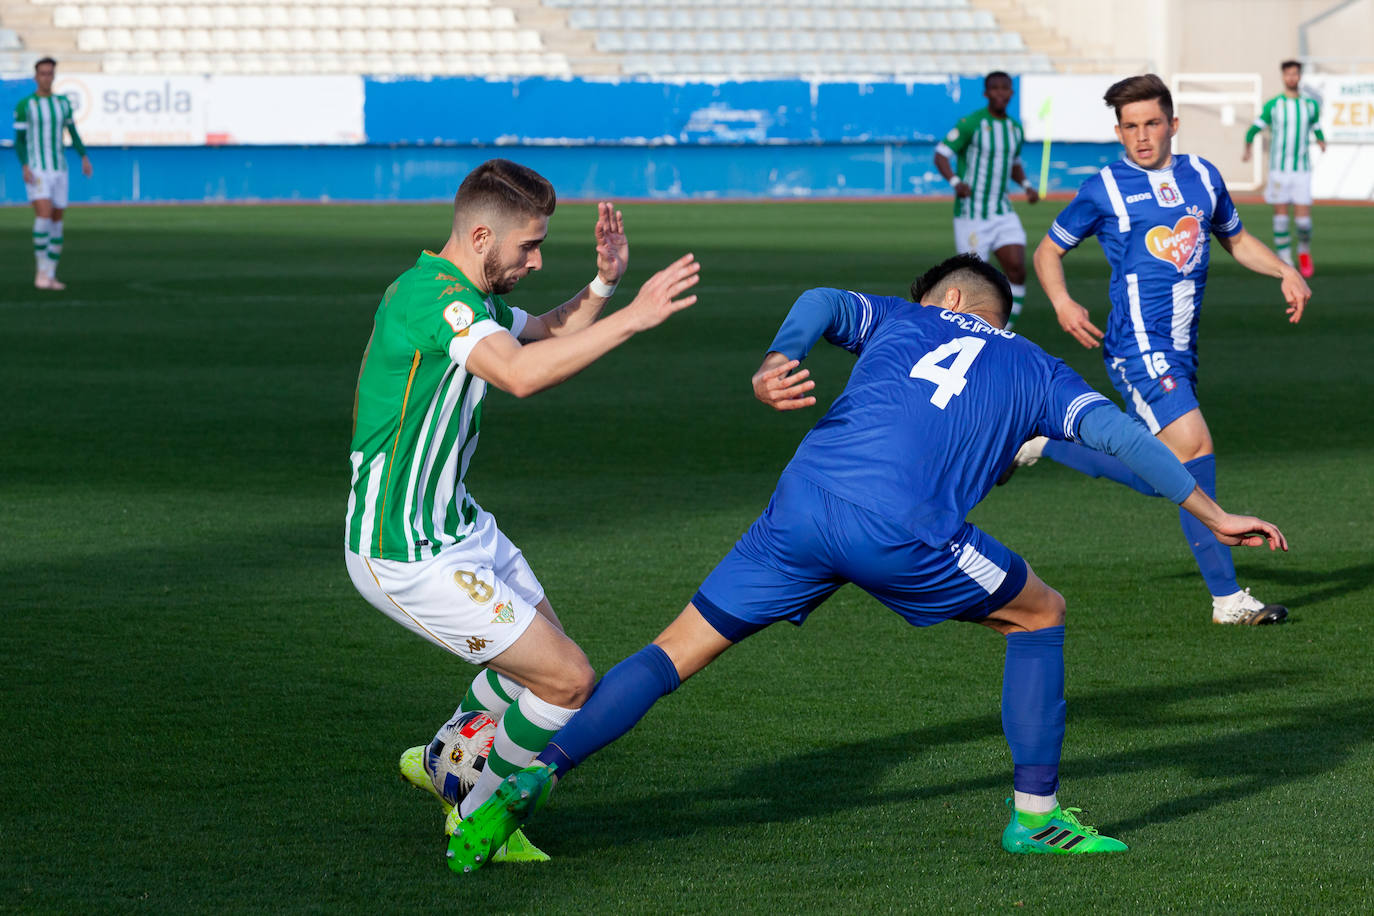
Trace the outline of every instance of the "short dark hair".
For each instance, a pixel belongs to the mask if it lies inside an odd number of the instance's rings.
[[[509,160],[497,158],[484,162],[466,176],[455,195],[454,207],[455,219],[462,213],[491,213],[506,217],[523,217],[552,216],[556,206],[556,193],[550,182],[534,170]]]
[[[965,253],[948,258],[928,270],[910,285],[912,302],[919,303],[930,294],[939,291],[942,287],[966,285],[991,287],[984,291],[994,293],[1001,308],[1003,324],[1010,315],[1012,304],[1012,295],[1009,283],[1005,275],[975,254]]]
[[[1171,91],[1160,77],[1154,74],[1146,74],[1123,79],[1113,84],[1103,96],[1106,105],[1114,109],[1119,122],[1122,108],[1127,104],[1153,100],[1157,100],[1167,119],[1172,119],[1174,111]]]
[[[993,71],[987,74],[984,79],[984,89],[987,89],[990,82],[995,79],[1002,78],[1011,82],[1012,80],[1011,76],[1005,71],[997,70],[999,71]]]
[[[1303,68],[1302,62],[1292,59],[1283,61],[1280,65],[1280,70],[1282,71],[1291,68],[1296,68],[1301,72]]]
[[[58,62],[53,58],[49,56],[41,58],[35,62],[34,67],[35,73],[39,67],[45,64],[50,64],[55,68]]]

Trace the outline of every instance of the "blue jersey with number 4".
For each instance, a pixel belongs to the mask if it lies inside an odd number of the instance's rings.
[[[1125,159],[1112,163],[1084,183],[1071,203],[1053,222],[1048,236],[1065,251],[1096,234],[1112,270],[1109,293],[1111,304],[1103,346],[1106,357],[1143,358],[1152,378],[1159,368],[1175,362],[1195,372],[1197,327],[1209,263],[1209,236],[1229,238],[1242,231],[1240,218],[1217,168],[1197,155],[1175,155],[1165,169],[1146,170]]]
[[[1023,442],[1036,435],[1073,440],[1085,411],[1110,403],[1068,366],[1025,339],[972,316],[892,298],[821,288],[802,296],[823,298],[832,312],[825,339],[859,355],[843,393],[802,442],[785,472],[795,473],[842,498],[898,523],[927,544],[941,548],[954,536],[973,507],[984,498]],[[805,355],[804,347],[793,344],[779,351],[798,360]]]

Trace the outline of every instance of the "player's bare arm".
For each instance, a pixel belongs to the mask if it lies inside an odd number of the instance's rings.
[[[1229,546],[1263,546],[1267,543],[1271,550],[1288,550],[1286,538],[1276,526],[1257,517],[1236,515],[1227,512],[1200,488],[1196,488],[1180,505],[1210,528],[1220,542]]]
[[[521,340],[532,341],[578,332],[598,319],[610,295],[598,295],[596,283],[600,282],[602,291],[609,287],[612,292],[628,268],[629,250],[622,212],[615,209],[612,203],[603,201],[598,204],[598,217],[595,228],[597,271],[596,281],[590,283],[570,299],[553,309],[538,316],[531,316],[520,336]]]
[[[770,351],[753,377],[752,384],[755,397],[763,403],[779,411],[795,410],[815,405],[816,397],[807,395],[815,386],[815,382],[809,378],[809,369],[796,370],[800,362],[776,351]]]
[[[1023,164],[1019,162],[1015,162],[1012,167],[1011,172],[1011,179],[1025,190],[1027,202],[1031,204],[1037,203],[1041,199],[1036,188],[1028,184],[1027,177]]]
[[[1068,252],[1046,236],[1038,245],[1032,260],[1038,280],[1055,310],[1056,316],[1062,328],[1086,348],[1097,348],[1105,334],[1090,321],[1089,311],[1073,300],[1068,291],[1062,261]]]
[[[948,158],[937,151],[934,155],[934,161],[937,169],[943,178],[948,182],[954,183],[954,188],[956,196],[961,198],[968,197],[973,193],[971,187],[961,179],[956,181],[955,172]]]
[[[522,398],[562,383],[637,333],[656,327],[673,314],[694,304],[698,297],[684,294],[698,282],[700,264],[688,253],[651,277],[628,306],[576,332],[535,341],[523,347],[510,333],[500,332],[486,337],[474,347],[465,364],[467,371],[509,393]]]
[[[1219,238],[1218,242],[1244,267],[1254,272],[1281,279],[1281,291],[1287,305],[1286,312],[1291,323],[1299,323],[1312,293],[1310,287],[1295,268],[1286,264],[1265,244],[1247,231],[1243,230],[1231,238]]]

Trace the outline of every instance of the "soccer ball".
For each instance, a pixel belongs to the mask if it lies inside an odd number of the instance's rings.
[[[447,803],[456,806],[473,787],[482,773],[497,730],[497,722],[484,711],[472,711],[456,715],[440,729],[425,751],[424,766],[434,786]]]

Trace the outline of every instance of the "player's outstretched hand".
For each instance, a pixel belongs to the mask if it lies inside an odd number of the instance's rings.
[[[1226,513],[1218,523],[1211,527],[1219,542],[1231,546],[1263,546],[1267,543],[1271,551],[1280,549],[1284,551],[1289,550],[1286,539],[1280,530],[1273,524],[1256,517],[1234,515]]]
[[[627,237],[624,230],[623,214],[614,208],[612,203],[604,201],[598,204],[598,217],[595,229],[598,274],[603,281],[611,286],[617,283],[624,274],[628,266],[629,250]]]
[[[1086,348],[1094,348],[1099,346],[1105,334],[1091,322],[1088,310],[1072,300],[1068,300],[1064,305],[1054,304],[1056,316],[1062,328]]]
[[[809,378],[809,370],[805,369],[795,372],[800,362],[796,360],[790,360],[771,366],[770,361],[781,354],[772,354],[753,376],[752,383],[755,397],[763,403],[781,412],[813,406],[816,402],[816,397],[805,394],[815,388],[815,382]]]
[[[685,291],[696,285],[699,280],[700,264],[694,260],[694,254],[688,253],[655,274],[643,284],[633,301],[623,310],[632,320],[633,327],[636,332],[645,331],[657,326],[673,314],[694,304],[698,300],[696,295],[681,296]]]
[[[1286,310],[1290,323],[1298,323],[1312,294],[1310,287],[1296,270],[1289,269],[1284,271],[1281,284],[1281,289],[1288,306]]]
[[[1030,204],[1037,204],[1041,198],[1037,189],[1033,187],[1029,187],[1025,190],[1027,202]]]

